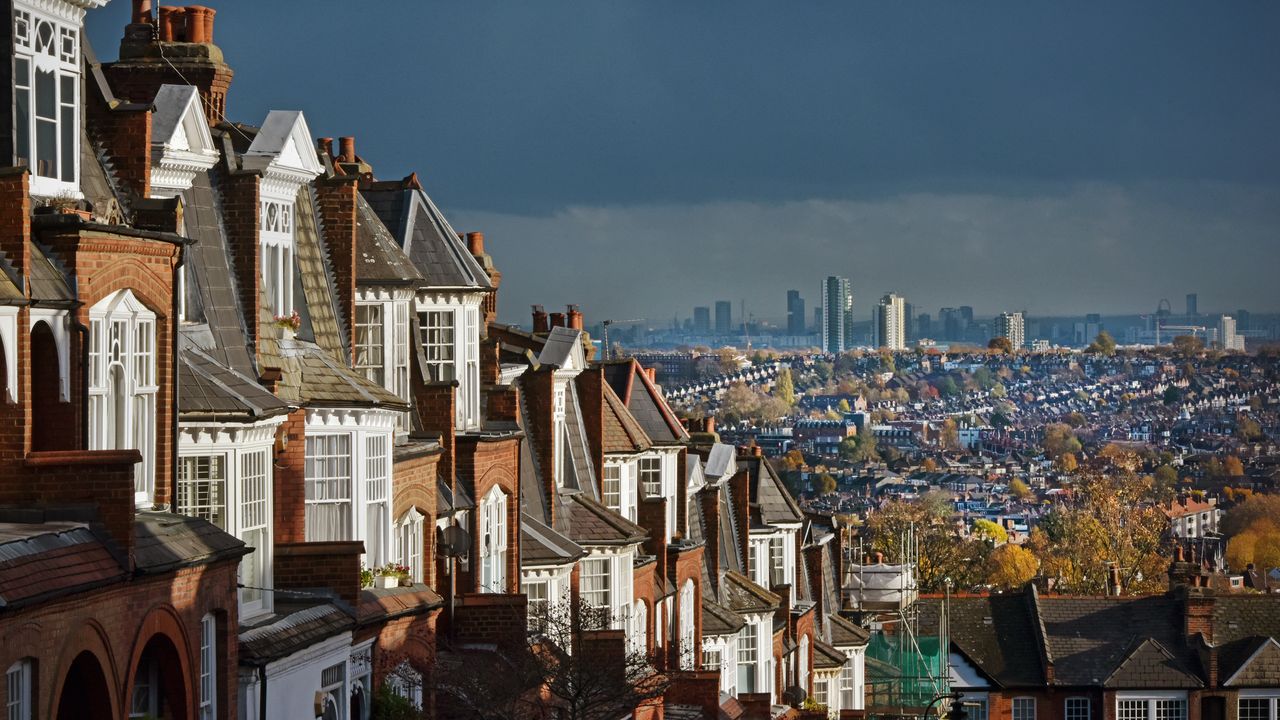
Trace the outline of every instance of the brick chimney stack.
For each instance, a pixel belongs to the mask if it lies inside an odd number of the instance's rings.
[[[487,293],[483,302],[484,324],[486,332],[489,325],[497,321],[497,297],[502,275],[495,267],[492,257],[486,253],[484,245],[484,236],[482,232],[468,232],[465,237],[469,252],[478,263],[487,275],[492,289]]]
[[[569,328],[579,330],[583,330],[583,316],[578,305],[569,305],[567,308],[567,319]]]
[[[552,328],[561,327],[565,327],[566,323],[566,317],[564,313],[558,312],[554,312],[550,314],[550,325]]]
[[[548,316],[542,305],[532,305],[532,332],[536,334],[541,333],[545,334],[550,331]]]
[[[484,246],[484,237],[483,232],[473,231],[466,233],[466,240],[469,252],[474,256],[478,257],[485,255]]]

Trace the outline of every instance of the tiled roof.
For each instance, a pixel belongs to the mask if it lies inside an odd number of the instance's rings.
[[[281,339],[280,352],[285,378],[280,387],[280,396],[285,400],[314,405],[373,406],[401,410],[408,407],[400,398],[335,359],[333,355],[312,343],[296,339]]]
[[[491,287],[488,277],[428,195],[424,191],[410,183],[400,182],[377,182],[363,188],[362,193],[388,229],[392,232],[423,276],[428,287],[486,290]]]
[[[813,661],[815,669],[833,669],[842,667],[847,660],[846,656],[835,648],[819,640],[814,642],[814,650]]]
[[[567,535],[578,545],[588,545],[628,544],[643,541],[647,536],[647,530],[602,505],[594,500],[578,494],[571,496],[565,506],[567,518]]]
[[[418,583],[406,587],[386,588],[367,588],[361,590],[357,610],[357,622],[363,625],[402,616],[423,613],[443,605],[443,600],[439,594],[424,584]]]
[[[603,430],[603,452],[608,453],[633,453],[642,452],[652,447],[652,441],[609,386],[606,383],[603,387],[604,405],[602,414]]]
[[[356,624],[351,615],[333,604],[318,604],[272,618],[269,622],[246,629],[241,630],[239,655],[241,662],[258,665],[283,657],[325,639],[353,629]]]
[[[44,300],[71,300],[75,298],[65,269],[52,254],[47,253],[39,243],[30,242],[31,262],[28,284],[32,298]]]
[[[868,631],[839,615],[830,613],[827,617],[829,628],[829,642],[833,645],[839,647],[862,646],[868,644],[870,637]]]
[[[1219,677],[1224,686],[1233,687],[1273,687],[1280,676],[1280,643],[1273,637],[1255,637],[1233,643],[1219,650]]]
[[[405,254],[393,236],[364,197],[357,195],[357,234],[356,281],[361,284],[407,284],[416,285],[425,281],[424,277]]]
[[[567,537],[542,523],[527,513],[522,513],[521,522],[521,535],[520,558],[523,565],[565,564],[573,561],[584,555],[585,551]]]
[[[351,319],[341,316],[335,305],[336,294],[330,272],[332,266],[321,234],[318,228],[312,185],[305,185],[299,192],[296,199],[294,253],[298,271],[296,286],[300,286],[301,294],[295,289],[294,300],[304,318],[304,327],[299,330],[299,337],[307,339],[307,324],[311,332],[311,339],[321,348],[330,352],[336,357],[345,357],[346,330]]]
[[[247,419],[274,416],[288,412],[289,406],[250,378],[222,365],[198,348],[189,345],[178,352],[179,392],[179,410],[183,415],[222,416],[244,415]]]
[[[1040,662],[1026,600],[1020,593],[985,597],[955,597],[951,599],[947,621],[951,642],[984,674],[1002,686],[1017,687],[1038,686],[1043,684]],[[936,628],[942,601],[932,598],[921,599],[921,627]]]
[[[1130,651],[1103,684],[1109,688],[1174,689],[1193,687],[1203,687],[1201,680],[1188,672],[1174,656],[1158,642],[1150,638],[1135,639]]]
[[[735,612],[744,613],[750,613],[771,612],[780,607],[781,597],[761,587],[742,575],[734,571],[728,571],[724,573],[722,587],[722,602]]]
[[[242,541],[203,519],[156,511],[138,511],[136,515],[134,558],[138,573],[156,573],[169,571],[175,568],[202,562],[242,557],[250,551]]]
[[[1135,640],[1151,639],[1173,654],[1183,668],[1193,668],[1199,663],[1187,649],[1182,633],[1183,619],[1181,600],[1170,595],[1132,598],[1098,598],[1051,596],[1040,597],[1038,602],[1049,646],[1055,665],[1055,683],[1066,685],[1098,685],[1106,681],[1133,650]]]
[[[643,368],[632,357],[624,360],[603,363],[606,381],[630,411],[638,423],[655,443],[682,443],[688,439],[688,434],[662,398],[658,389],[650,382]]]
[[[0,607],[9,608],[39,601],[46,598],[124,580],[128,575],[102,539],[85,524],[71,522],[12,523],[0,523]]]
[[[761,457],[744,457],[739,460],[739,468],[749,472],[753,516],[758,509],[760,521],[766,524],[803,522],[804,516],[800,509],[767,462]]]

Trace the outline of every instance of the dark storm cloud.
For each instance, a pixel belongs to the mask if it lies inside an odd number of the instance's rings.
[[[716,268],[696,267],[698,276],[730,278],[750,303],[776,305],[785,287],[808,288],[847,256],[850,276],[869,273],[862,297],[891,288],[951,303],[1087,310],[1104,301],[1146,310],[1150,296],[1195,290],[1247,306],[1275,308],[1280,300],[1256,275],[1280,261],[1274,212],[1253,200],[1280,187],[1280,95],[1274,75],[1280,64],[1280,5],[1272,3],[863,3],[641,2],[433,3],[217,2],[216,39],[238,71],[229,102],[234,119],[257,123],[270,108],[301,108],[317,135],[358,134],[358,149],[383,178],[419,171],[439,203],[461,220],[484,221],[496,247],[539,244],[521,258],[515,304],[538,298],[536,282],[568,272],[559,263],[579,249],[575,217],[600,213],[598,244],[614,253],[639,236],[668,265],[717,256]],[[721,257],[676,226],[624,238],[611,222],[662,208],[716,236],[742,224],[730,208],[749,208],[771,221],[821,223],[802,210],[825,206],[897,212],[896,220],[869,227],[856,212],[837,232],[844,245],[806,245],[804,263],[779,263],[779,228],[735,233],[733,253]],[[1070,212],[1097,212],[1098,192],[1108,194],[1106,237],[1119,248],[1149,249],[1146,256],[1069,252],[1061,244],[1102,242],[1068,233]],[[681,287],[639,286],[621,314],[665,313],[715,298],[692,293],[692,281]],[[91,35],[102,57],[111,57],[129,7],[120,0],[89,17]],[[616,270],[604,252],[574,262],[575,276],[596,279]],[[1010,260],[1014,282],[981,282],[991,263]],[[1003,258],[951,251],[965,243],[1004,248]],[[1052,266],[1055,296],[1038,298],[1045,286],[1026,277]],[[618,302],[608,292],[593,289],[577,299],[589,307]],[[899,245],[915,253],[907,270],[882,253]],[[1214,205],[1192,189],[1207,182],[1222,202]],[[1172,215],[1201,234],[1163,227]],[[909,232],[940,221],[937,238]],[[1200,257],[1207,234],[1217,243],[1213,258]],[[1016,239],[983,235],[1016,229]]]

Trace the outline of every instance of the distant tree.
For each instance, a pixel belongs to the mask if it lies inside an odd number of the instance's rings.
[[[1236,433],[1239,438],[1248,442],[1255,442],[1263,440],[1265,436],[1260,425],[1257,421],[1245,414],[1241,414],[1237,416],[1237,422]]]
[[[1260,521],[1280,519],[1280,495],[1252,495],[1226,512],[1221,524],[1220,531],[1228,537],[1239,534]],[[1238,497],[1242,489],[1237,489],[1236,493]]]
[[[1083,414],[1073,411],[1066,416],[1065,419],[1066,424],[1073,428],[1078,428],[1084,425],[1086,421],[1086,419]]]
[[[783,469],[791,471],[798,470],[805,465],[805,460],[803,454],[798,450],[793,449],[784,454],[782,458]]]
[[[902,562],[906,560],[902,542],[913,529],[919,553],[919,582],[921,592],[941,592],[949,579],[957,587],[968,588],[979,584],[985,579],[985,560],[991,549],[987,543],[973,539],[959,537],[951,524],[943,519],[932,516],[921,504],[898,501],[891,501],[868,515],[866,527],[873,551],[883,552],[889,562]]]
[[[1237,477],[1244,475],[1244,467],[1239,457],[1233,455],[1227,457],[1223,464],[1224,474]]]
[[[773,386],[773,395],[782,402],[789,407],[794,406],[796,401],[795,389],[790,369],[784,367],[779,373],[777,378]]]
[[[960,392],[958,385],[952,377],[948,375],[941,380],[935,385],[936,389],[940,396],[947,398],[953,397]]]
[[[996,428],[1002,428],[1011,424],[1009,418],[1002,412],[1004,411],[996,410],[990,417],[990,424]]]
[[[926,472],[937,472],[937,463],[931,458],[926,458],[923,462],[921,466],[922,470]]]
[[[1178,335],[1173,338],[1172,343],[1175,352],[1182,357],[1192,357],[1198,355],[1204,351],[1204,341],[1196,336],[1190,335]]]
[[[997,337],[990,340],[988,344],[988,348],[1002,353],[1009,354],[1013,353],[1014,350],[1011,341],[1005,337]]]
[[[1056,460],[1065,454],[1081,452],[1082,445],[1070,426],[1062,423],[1054,423],[1045,427],[1042,447],[1047,457]]]
[[[1095,338],[1093,342],[1086,348],[1085,352],[1089,353],[1098,354],[1109,357],[1115,354],[1116,348],[1116,343],[1113,337],[1106,330],[1102,330]]]
[[[850,404],[847,399],[843,398],[838,402],[837,408],[840,413],[847,413],[851,412],[851,408]]]
[[[939,442],[942,448],[951,450],[960,449],[960,444],[958,432],[958,427],[954,419],[948,418],[943,422],[939,436]]]
[[[719,414],[725,422],[732,423],[754,417],[760,408],[760,399],[757,393],[744,383],[736,383],[725,390],[721,400],[721,405]]]
[[[1034,493],[1025,481],[1016,477],[1009,483],[1009,493],[1019,500],[1024,501],[1034,499]]]
[[[971,535],[979,539],[986,540],[996,545],[1005,544],[1008,540],[1008,535],[1006,530],[1000,524],[984,518],[974,520],[971,530]]]
[[[1078,462],[1074,453],[1065,453],[1056,460],[1057,467],[1062,471],[1066,473],[1071,473],[1076,471],[1078,467]]]
[[[1005,398],[1007,393],[1005,385],[1001,383],[995,383],[990,389],[992,397],[999,398]]]
[[[987,367],[983,366],[976,369],[973,373],[972,378],[979,389],[988,390],[993,387],[996,381],[993,373]]]
[[[841,458],[850,462],[879,461],[880,457],[874,439],[864,434],[858,434],[843,439],[838,448],[838,453]]]
[[[932,489],[920,496],[917,503],[924,511],[929,518],[944,519],[954,515],[955,509],[952,494],[939,489]]]
[[[1040,563],[1032,552],[1017,545],[1006,544],[994,549],[987,561],[987,582],[994,586],[1005,589],[1012,589],[1021,587],[1034,578],[1038,571]]]
[[[817,476],[813,482],[814,492],[820,496],[832,494],[837,488],[837,481],[829,474],[824,473]]]
[[[1162,395],[1162,400],[1165,405],[1173,405],[1178,404],[1181,400],[1181,390],[1177,387],[1173,385],[1168,385]]]
[[[1153,477],[1153,481],[1156,497],[1159,501],[1166,501],[1174,495],[1176,491],[1178,480],[1178,474],[1175,468],[1167,464],[1162,464],[1156,468]]]

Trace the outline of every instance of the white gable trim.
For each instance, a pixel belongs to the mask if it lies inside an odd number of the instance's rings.
[[[299,188],[312,180],[323,172],[303,112],[272,110],[242,159],[245,168],[263,170],[262,194],[291,203]]]
[[[173,197],[190,188],[196,174],[207,171],[217,163],[219,154],[214,144],[198,93],[193,86],[162,85],[154,102],[155,110],[151,153],[152,159],[152,197]]]

